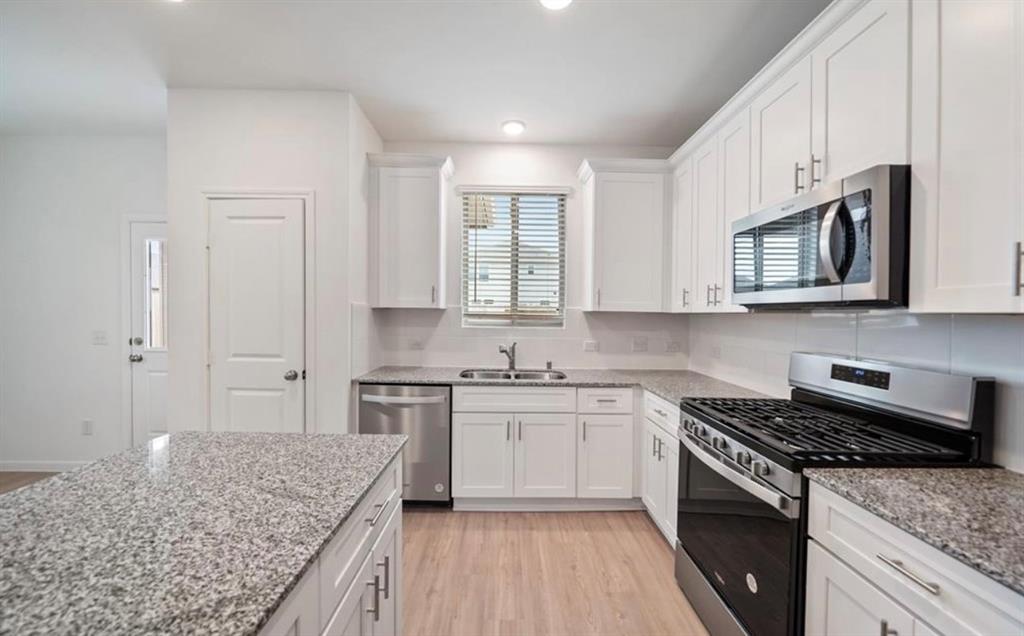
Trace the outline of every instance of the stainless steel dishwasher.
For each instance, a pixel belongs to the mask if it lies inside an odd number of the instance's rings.
[[[450,502],[450,463],[451,433],[450,386],[361,385],[359,389],[359,405],[358,428],[360,433],[406,434],[410,437],[403,454],[403,498],[410,501]]]

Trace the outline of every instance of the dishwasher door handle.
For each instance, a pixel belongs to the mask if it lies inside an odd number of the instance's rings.
[[[412,397],[410,396],[399,396],[371,395],[365,394],[361,396],[362,402],[374,403],[384,405],[420,405],[441,404],[445,402],[447,398],[445,395],[425,396]]]

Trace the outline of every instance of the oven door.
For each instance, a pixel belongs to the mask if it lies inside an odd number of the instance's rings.
[[[677,532],[679,544],[748,633],[760,636],[786,635],[799,632],[800,580],[800,503],[760,481],[755,481],[730,459],[690,435],[684,435],[680,448]]]

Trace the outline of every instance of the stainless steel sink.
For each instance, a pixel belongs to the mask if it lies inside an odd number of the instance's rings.
[[[497,380],[513,380],[512,372],[499,370],[472,369],[468,369],[463,371],[459,374],[461,378],[470,379]]]
[[[566,379],[566,374],[560,371],[546,370],[526,370],[515,372],[515,380],[530,380],[553,381]]]

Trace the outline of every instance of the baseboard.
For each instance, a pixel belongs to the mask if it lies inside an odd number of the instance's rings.
[[[640,498],[624,499],[587,499],[565,498],[454,498],[453,509],[457,511],[523,512],[542,512],[625,511],[635,511],[645,509]]]
[[[90,463],[87,461],[12,461],[0,460],[0,471],[19,472],[63,472],[75,469]]]

